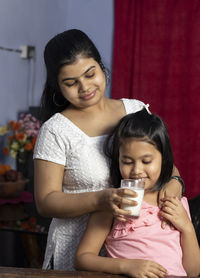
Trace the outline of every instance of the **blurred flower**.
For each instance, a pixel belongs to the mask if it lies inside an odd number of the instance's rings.
[[[7,142],[7,146],[3,148],[3,153],[6,155],[10,154],[9,155],[14,158],[19,158],[20,162],[25,162],[19,157],[24,157],[24,154],[33,150],[40,127],[40,122],[34,117],[30,114],[20,114],[20,118],[19,121],[13,121],[13,120],[8,123],[8,125],[0,127],[0,135],[8,135]]]
[[[0,129],[0,135],[4,135],[8,133],[9,129],[8,126],[1,126]]]
[[[3,153],[6,155],[10,154],[9,153],[7,148],[5,146],[3,149]]]
[[[9,228],[15,229],[18,231],[25,231],[41,233],[46,234],[47,232],[45,226],[42,226],[38,224],[37,223],[36,217],[32,216],[30,218],[23,220],[14,220],[8,221],[0,220],[0,228],[6,229]]]

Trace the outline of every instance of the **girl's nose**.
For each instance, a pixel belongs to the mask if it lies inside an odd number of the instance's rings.
[[[140,175],[142,172],[142,168],[140,163],[135,163],[132,168],[132,169],[131,173],[136,177],[140,176]]]

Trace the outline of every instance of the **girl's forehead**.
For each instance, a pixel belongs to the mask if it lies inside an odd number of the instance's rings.
[[[120,148],[125,148],[129,149],[131,147],[135,146],[139,148],[143,146],[147,147],[152,148],[152,147],[157,149],[157,147],[155,143],[156,142],[153,142],[150,138],[146,137],[130,137],[126,138],[122,138],[120,144]]]
[[[151,139],[149,137],[145,136],[146,137],[129,137],[121,138],[121,143],[125,144],[129,143],[140,142],[152,143],[151,144],[153,143]]]
[[[135,159],[139,157],[147,156],[148,155],[155,156],[159,153],[160,155],[160,151],[157,148],[155,144],[152,144],[152,143],[145,140],[138,140],[138,137],[136,140],[132,138],[128,138],[123,141],[119,148],[119,154],[120,156],[124,156],[131,157]]]

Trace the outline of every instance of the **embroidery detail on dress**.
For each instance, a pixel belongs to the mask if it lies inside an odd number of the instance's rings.
[[[149,205],[145,202],[143,202],[141,213],[139,217],[137,218],[131,218],[129,219],[125,222],[121,222],[116,220],[114,223],[113,230],[112,228],[111,236],[114,238],[119,238],[127,236],[130,232],[134,232],[134,230],[140,227],[145,226],[149,226],[153,225],[156,221],[158,221],[159,216],[158,215],[158,211],[159,211],[158,207]]]

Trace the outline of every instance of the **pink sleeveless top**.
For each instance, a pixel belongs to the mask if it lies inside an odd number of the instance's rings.
[[[144,201],[143,201],[141,213],[139,218],[132,218],[124,223],[115,220],[113,227],[106,240],[105,245],[108,252],[108,256],[115,258],[141,259],[150,260],[158,263],[168,270],[168,275],[187,276],[182,264],[182,250],[180,244],[180,232],[176,230],[171,230],[168,224],[163,230],[161,227],[161,221],[158,215],[160,209],[156,206],[150,205]],[[182,202],[191,219],[187,199],[183,196]]]

